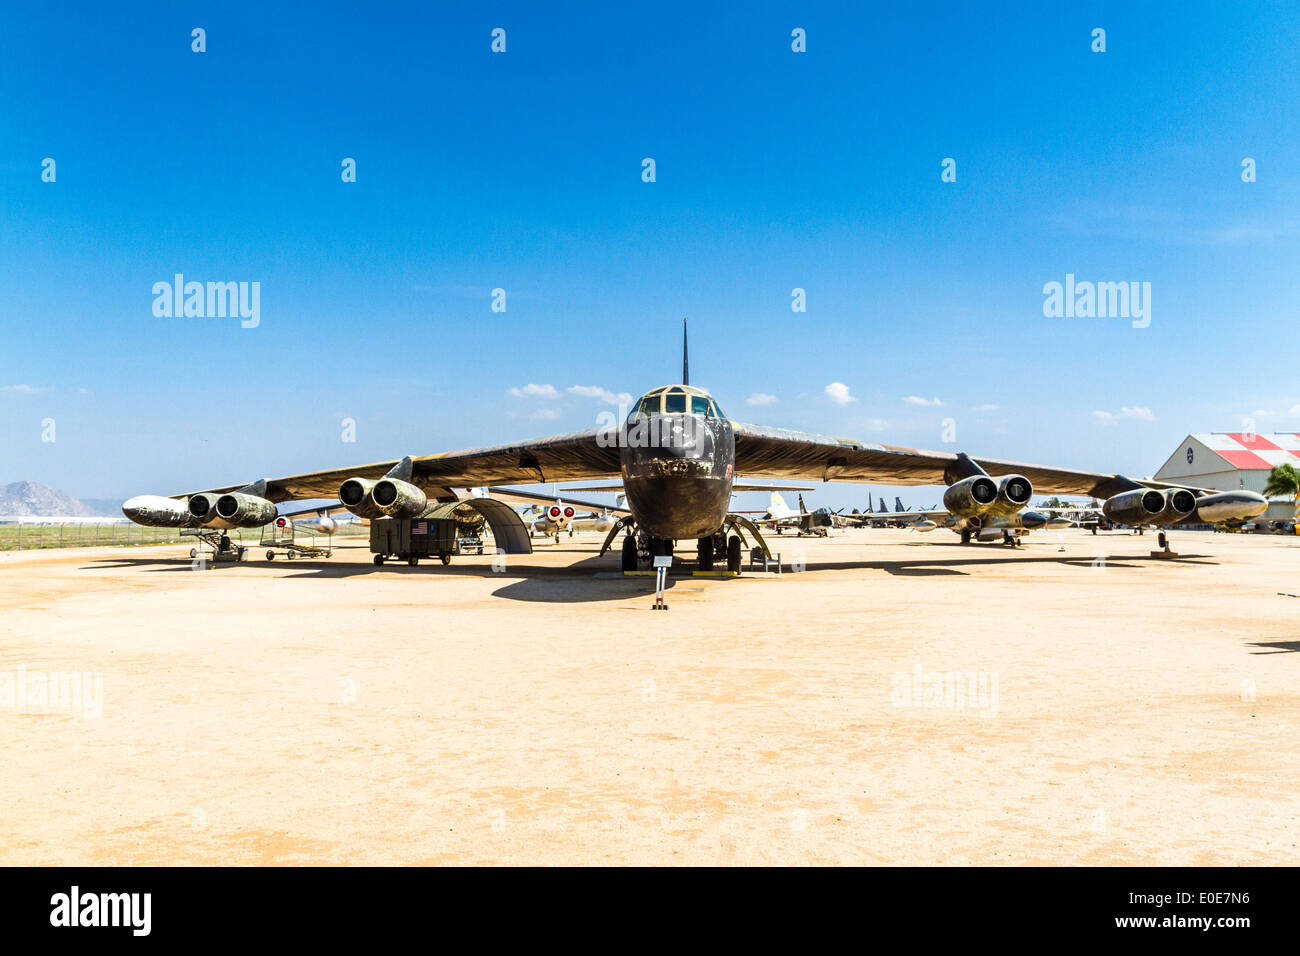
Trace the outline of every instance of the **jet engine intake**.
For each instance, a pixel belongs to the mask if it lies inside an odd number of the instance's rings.
[[[351,513],[360,518],[373,519],[385,516],[385,512],[373,499],[372,492],[378,482],[372,479],[351,478],[342,483],[339,490],[339,500]]]
[[[949,486],[944,493],[943,502],[946,509],[955,516],[968,518],[986,513],[998,498],[999,490],[994,480],[986,475],[976,475],[964,479]]]
[[[374,484],[369,497],[383,515],[396,518],[416,518],[428,509],[428,500],[424,491],[413,484],[394,478],[384,478]]]
[[[1111,521],[1118,524],[1139,525],[1155,524],[1165,511],[1168,504],[1166,493],[1153,489],[1137,489],[1115,495],[1104,502],[1102,508],[1103,515]]]
[[[245,528],[253,528],[268,524],[276,518],[277,512],[276,505],[267,499],[244,493],[234,492],[223,495],[216,499],[214,507],[216,515],[230,527]]]
[[[1029,502],[1033,493],[1032,483],[1022,475],[1008,475],[1001,479],[996,499],[988,510],[989,514],[1004,516],[1014,515],[1024,508]]]

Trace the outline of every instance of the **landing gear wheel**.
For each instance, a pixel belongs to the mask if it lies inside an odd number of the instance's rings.
[[[972,534],[970,530],[964,529],[961,532],[961,544],[969,544],[971,540]]]
[[[385,556],[381,554],[374,554],[373,561],[374,565],[379,566],[383,565],[385,560]]]
[[[1164,550],[1168,550],[1167,536],[1165,532],[1161,531],[1158,535],[1158,546]]]
[[[451,564],[451,557],[450,553],[442,553],[440,556],[441,563],[445,566]]]
[[[742,545],[739,536],[733,534],[728,541],[727,554],[727,570],[732,573],[737,573],[741,570],[742,558]]]
[[[697,557],[699,569],[703,571],[707,571],[712,570],[714,559],[714,547],[712,537],[698,539],[697,546]]]
[[[624,537],[622,548],[621,569],[624,571],[636,571],[638,568],[638,554],[635,537],[629,534]]]
[[[407,562],[408,566],[414,567],[418,565],[419,560],[418,557],[412,556],[407,558]]]

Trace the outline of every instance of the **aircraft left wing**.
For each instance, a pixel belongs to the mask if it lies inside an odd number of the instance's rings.
[[[746,477],[914,485],[952,484],[950,469],[958,462],[956,453],[921,450],[856,441],[812,433],[733,422],[736,452],[735,473]],[[1153,488],[1175,487],[1161,482],[1104,474],[1005,461],[971,457],[993,477],[1017,473],[1029,479],[1036,491],[1106,498],[1132,488],[1134,483]]]

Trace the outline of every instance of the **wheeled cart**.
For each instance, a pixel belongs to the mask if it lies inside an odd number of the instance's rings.
[[[451,558],[456,549],[456,522],[451,519],[418,518],[414,519],[385,518],[372,520],[370,527],[370,549],[374,554],[374,564],[380,566],[388,559],[405,560],[408,565],[416,566],[421,558],[439,558],[444,565],[450,564]]]

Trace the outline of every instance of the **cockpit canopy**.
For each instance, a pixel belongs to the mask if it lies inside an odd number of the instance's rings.
[[[637,415],[650,416],[665,414],[692,414],[710,418],[725,418],[726,416],[710,395],[702,389],[686,385],[671,385],[655,389],[645,394],[631,411],[630,417]]]

